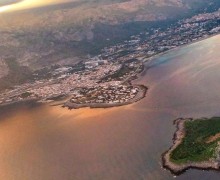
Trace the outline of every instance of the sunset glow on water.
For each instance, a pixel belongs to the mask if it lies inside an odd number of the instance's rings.
[[[0,109],[0,179],[7,180],[18,180],[29,179],[34,180],[45,179],[61,180],[59,179],[72,180],[88,180],[92,179],[103,180],[121,179],[136,180],[169,180],[173,178],[172,174],[161,167],[161,154],[167,150],[172,144],[172,139],[175,128],[173,125],[173,120],[181,117],[185,118],[190,117],[198,118],[205,117],[219,116],[220,93],[219,92],[220,86],[218,82],[220,75],[220,61],[219,57],[220,35],[206,40],[175,50],[152,61],[151,68],[136,81],[147,85],[149,88],[146,98],[139,102],[128,106],[119,107],[107,109],[92,109],[86,108],[72,111],[58,106],[40,105],[35,105],[35,103],[26,103],[9,106]],[[191,170],[176,179],[178,180],[193,179],[219,179],[219,173],[194,170]]]

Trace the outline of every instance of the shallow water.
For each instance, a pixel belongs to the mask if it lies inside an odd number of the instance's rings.
[[[58,180],[62,179],[69,180],[106,180],[110,179],[117,180],[157,180],[172,179],[173,177],[169,172],[161,168],[161,154],[171,146],[172,142],[172,138],[175,128],[172,124],[173,120],[180,117],[203,117],[220,116],[220,36],[217,36],[173,51],[156,59],[147,65],[149,69],[136,83],[142,83],[148,86],[149,90],[146,98],[139,102],[132,105],[108,109],[83,109],[70,111],[59,107],[50,107],[47,105],[37,105],[32,103],[18,104],[0,109],[0,179],[9,180],[37,180],[41,179],[50,180]],[[189,170],[184,174],[176,179],[219,179],[220,173],[212,171]]]

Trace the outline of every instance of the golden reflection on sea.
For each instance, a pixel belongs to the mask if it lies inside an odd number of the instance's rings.
[[[70,111],[60,107],[51,107],[46,105],[30,108],[24,105],[16,108],[18,112],[10,113],[3,118],[0,123],[0,167],[1,171],[0,175],[0,179],[25,179],[41,179],[43,176],[46,179],[91,179],[91,177],[98,177],[94,179],[107,179],[106,174],[111,180],[121,176],[125,177],[129,174],[130,177],[143,176],[138,172],[144,170],[144,166],[140,165],[144,162],[143,155],[148,152],[141,148],[142,146],[149,147],[147,141],[153,137],[148,132],[148,137],[144,138],[145,130],[152,128],[152,124],[148,125],[144,123],[143,118],[137,118],[130,106],[108,109],[83,109]],[[128,169],[135,169],[129,173]],[[140,169],[135,168],[139,165]]]
[[[149,87],[146,98],[134,104],[126,106],[107,109],[92,109],[86,108],[72,111],[58,106],[38,105],[31,103],[14,105],[8,107],[0,108],[0,180],[62,180],[135,180],[169,180],[174,177],[167,171],[161,168],[161,154],[169,148],[172,143],[172,139],[175,128],[172,123],[174,119],[181,117],[201,117],[220,116],[220,95],[219,91],[220,87],[219,81],[220,77],[220,51],[218,50],[220,45],[220,35],[201,42],[176,50],[153,61],[151,67],[145,75],[135,82],[139,83],[143,83]],[[206,172],[191,170],[179,177],[178,180],[193,179],[219,179],[219,174],[214,172]]]

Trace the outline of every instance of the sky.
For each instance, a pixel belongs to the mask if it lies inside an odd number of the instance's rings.
[[[0,0],[0,6],[2,6],[15,3],[22,1],[23,0]]]
[[[53,4],[62,3],[70,1],[72,0],[22,0],[21,1],[15,0],[5,0],[3,1],[6,5],[7,3],[9,4],[4,6],[0,6],[0,13],[7,12],[19,11],[20,10],[29,9],[37,7],[45,6]],[[73,0],[71,1],[75,1]]]

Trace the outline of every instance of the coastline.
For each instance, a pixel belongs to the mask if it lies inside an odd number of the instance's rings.
[[[193,121],[195,119],[190,118],[186,119],[180,118],[176,120],[174,120],[174,125],[175,125],[177,129],[173,137],[173,145],[167,151],[162,154],[162,167],[168,170],[173,174],[176,175],[180,175],[190,169],[209,170],[214,170],[219,171],[220,169],[220,163],[215,159],[210,159],[209,161],[197,162],[189,162],[185,164],[177,164],[173,163],[170,159],[170,156],[173,150],[177,148],[182,142],[186,134],[184,126],[185,122],[189,121]]]
[[[16,101],[9,102],[2,104],[0,104],[0,107],[3,107],[13,105],[18,103],[22,103],[31,102],[41,103],[40,100],[41,99],[34,98],[30,98],[32,99],[27,99]]]
[[[101,108],[105,109],[110,108],[123,106],[132,104],[137,102],[146,97],[147,92],[148,88],[148,87],[142,84],[141,85],[133,84],[132,85],[132,81],[137,80],[140,76],[146,69],[146,67],[143,62],[141,71],[137,73],[135,77],[129,77],[121,84],[126,84],[131,86],[139,88],[140,91],[138,93],[135,97],[126,102],[120,103],[93,103],[83,104],[71,103],[70,100],[69,100],[63,104],[59,104],[64,108],[68,108],[69,110],[76,109],[87,108],[96,109]],[[138,68],[137,69],[138,71]]]
[[[146,72],[149,68],[147,63],[151,63],[153,61],[157,58],[161,56],[165,55],[175,50],[177,50],[183,47],[185,47],[195,43],[200,42],[207,39],[220,35],[220,33],[215,33],[217,34],[210,35],[206,37],[198,39],[198,40],[182,45],[176,47],[166,51],[159,53],[147,58],[142,61],[143,63],[143,68],[141,71],[137,73],[136,77],[130,77],[125,80],[124,83],[124,84],[128,83],[127,84],[133,85],[132,82],[136,80],[142,76],[142,73]],[[45,101],[38,98],[34,98],[32,99],[25,99],[17,101],[14,101],[6,103],[0,104],[0,107],[22,102],[35,101],[41,103],[45,103]],[[133,101],[133,102],[118,104],[100,104],[100,108],[104,108],[114,107],[126,105],[131,104],[138,101]],[[81,106],[84,107],[90,107],[91,105],[91,108],[99,108],[97,105],[98,104],[92,104],[89,106]],[[57,104],[54,105],[64,105],[60,103]],[[53,102],[58,102],[54,100],[53,100]],[[149,88],[145,87],[147,91],[147,89]],[[144,95],[143,99],[145,97]],[[140,100],[139,98],[138,102]],[[66,107],[65,104],[64,106]]]
[[[133,85],[134,87],[138,87],[140,90],[136,96],[132,99],[129,100],[129,101],[122,103],[96,103],[80,104],[72,103],[69,101],[65,103],[64,104],[62,107],[66,107],[71,110],[72,109],[77,109],[84,108],[88,107],[93,109],[94,108],[109,108],[123,106],[127,105],[132,104],[139,101],[145,97],[146,97],[147,90],[148,88],[146,86],[142,85]]]
[[[168,54],[170,52],[175,51],[173,50],[177,50],[179,49],[193,44],[198,43],[204,40],[206,40],[213,37],[220,35],[220,33],[215,33],[217,34],[209,35],[206,37],[201,38],[186,44],[180,45],[174,48],[172,48],[166,51],[159,53],[147,58],[143,61],[144,65],[145,63],[149,63],[155,59],[161,56]]]

